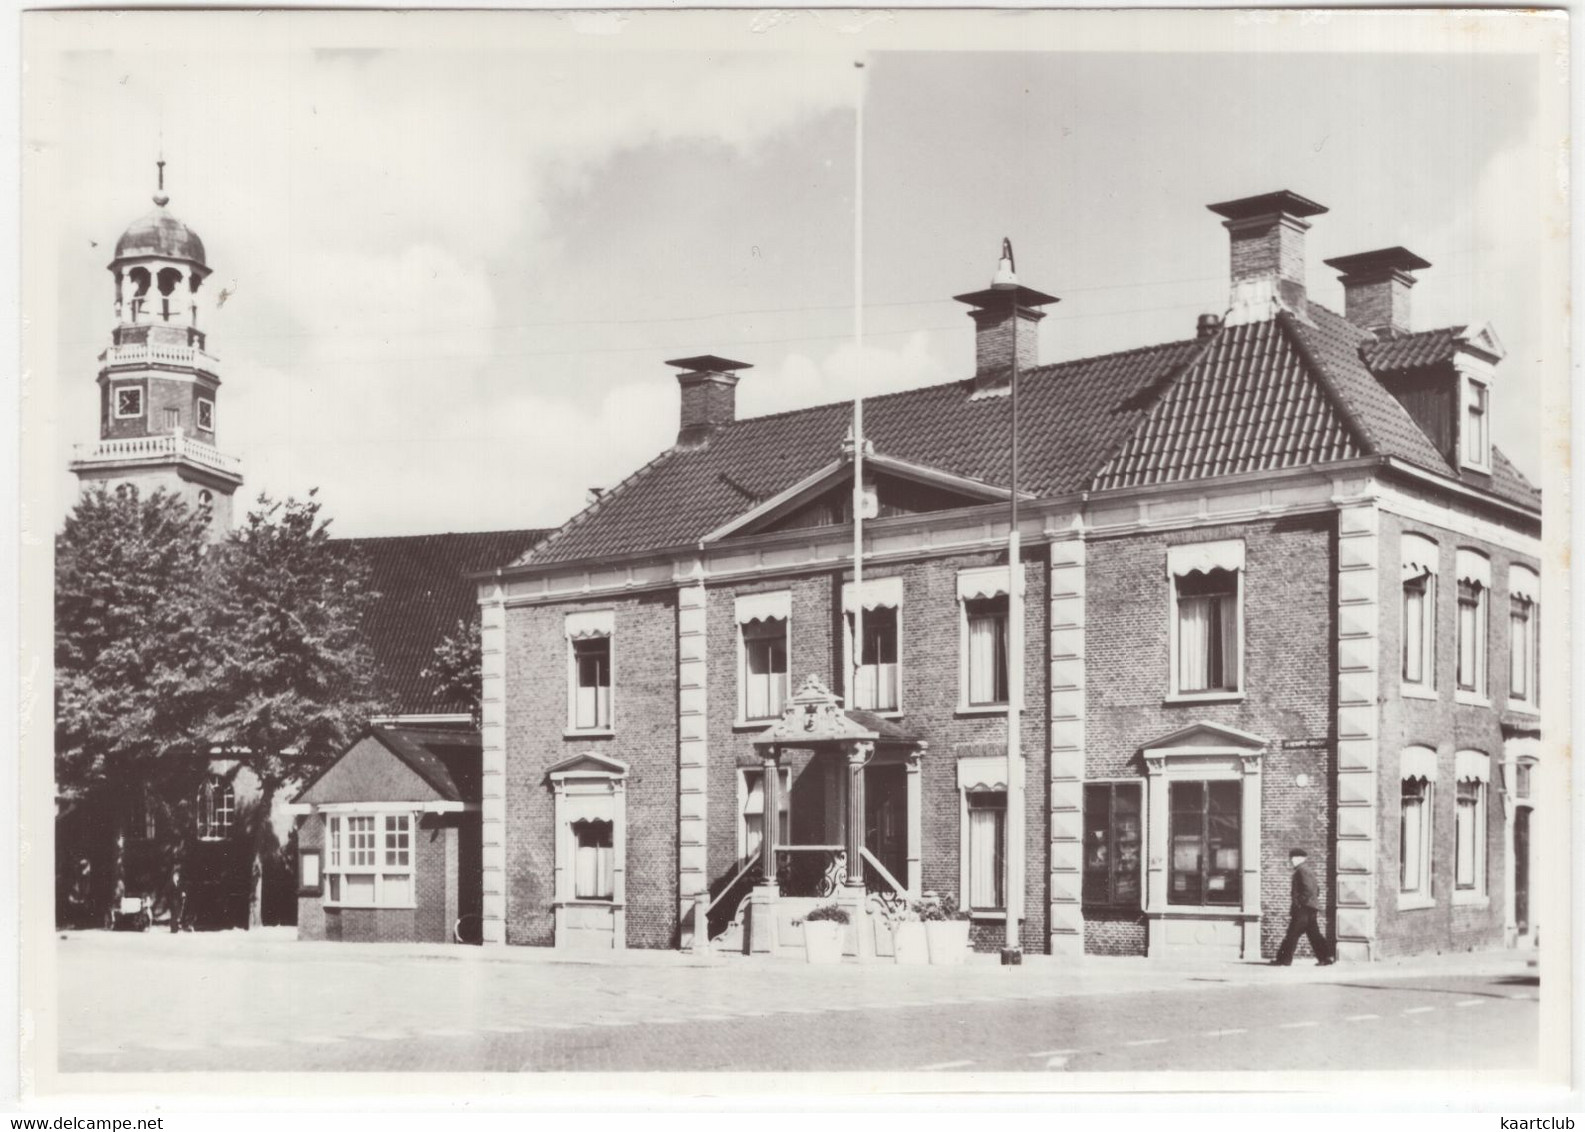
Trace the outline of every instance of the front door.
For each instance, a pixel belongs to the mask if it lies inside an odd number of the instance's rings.
[[[907,818],[906,767],[900,765],[873,765],[865,769],[865,846],[899,884],[907,884]],[[871,888],[889,888],[872,868],[866,867],[866,883]]]
[[[1522,936],[1528,934],[1530,929],[1529,888],[1530,858],[1530,826],[1532,807],[1518,806],[1514,815],[1514,904],[1517,933]]]

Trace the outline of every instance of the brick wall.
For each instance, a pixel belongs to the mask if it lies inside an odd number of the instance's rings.
[[[1379,806],[1379,953],[1383,956],[1468,949],[1502,943],[1508,895],[1505,885],[1506,819],[1501,791],[1502,725],[1506,710],[1509,676],[1508,568],[1514,561],[1539,569],[1536,561],[1493,544],[1384,512],[1382,516],[1382,727]],[[1411,532],[1432,539],[1439,545],[1436,609],[1436,699],[1427,700],[1401,695],[1402,597],[1399,557],[1401,535]],[[1411,744],[1436,749],[1438,776],[1432,796],[1432,907],[1399,910],[1397,904],[1400,872],[1401,752]],[[1487,790],[1487,902],[1483,905],[1453,903],[1456,793],[1455,751],[1477,750],[1491,757],[1491,781]],[[1457,639],[1456,553],[1460,547],[1480,551],[1490,559],[1492,590],[1488,598],[1488,707],[1455,702]],[[1514,721],[1536,722],[1534,716],[1515,715]]]
[[[421,815],[414,841],[415,908],[349,908],[325,907],[322,896],[298,897],[298,938],[308,940],[372,942],[449,942],[452,937],[448,912],[455,904],[458,885],[456,840],[462,819],[473,815]],[[324,847],[324,819],[318,814],[304,818],[298,828],[300,850]]]
[[[1263,954],[1273,954],[1288,922],[1290,872],[1285,854],[1292,845],[1306,845],[1319,876],[1327,879],[1323,899],[1329,913],[1332,895],[1332,760],[1334,517],[1328,513],[1177,532],[1094,539],[1089,543],[1087,578],[1087,777],[1095,778],[1145,777],[1140,748],[1161,736],[1202,719],[1258,735],[1269,742],[1262,756],[1261,940]],[[1236,702],[1169,704],[1169,596],[1165,557],[1169,545],[1236,538],[1246,541],[1244,596],[1245,696]],[[1143,950],[1143,932],[1107,913],[1104,924],[1086,928],[1086,948],[1111,953],[1130,944]],[[1284,749],[1283,740],[1319,742],[1314,748]]]
[[[665,593],[591,603],[511,608],[506,613],[506,714],[507,942],[548,946],[553,942],[554,846],[554,798],[545,775],[550,766],[584,752],[624,761],[631,768],[626,787],[627,847],[626,862],[627,946],[664,947],[674,946],[677,927],[677,667],[675,594]],[[584,608],[614,609],[612,736],[567,738],[567,643],[563,628],[566,614]]]
[[[1014,350],[1014,319],[1005,311],[995,310],[971,311],[976,325],[976,374],[983,376],[997,373],[1011,366]],[[1042,311],[1020,310],[1016,330],[1016,347],[1021,373],[1039,365],[1039,341],[1038,322],[1045,316]]]

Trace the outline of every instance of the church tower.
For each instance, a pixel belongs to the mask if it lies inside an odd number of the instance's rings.
[[[118,240],[109,269],[116,281],[112,342],[99,357],[100,435],[98,442],[78,445],[70,467],[84,486],[95,482],[132,483],[145,495],[161,487],[210,512],[211,536],[219,540],[232,528],[232,496],[243,480],[241,461],[216,448],[218,360],[206,352],[205,332],[199,327],[197,294],[210,272],[201,238],[165,209],[169,199],[164,190],[164,160],[160,160],[155,209],[132,224]]]

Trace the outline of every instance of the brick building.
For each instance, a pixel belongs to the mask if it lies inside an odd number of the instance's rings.
[[[991,289],[965,295],[979,335],[973,376],[866,402],[862,589],[853,587],[851,409],[844,403],[737,421],[733,395],[744,364],[710,356],[682,360],[679,440],[518,560],[483,579],[483,918],[486,943],[664,947],[689,943],[704,905],[710,934],[729,939],[747,914],[751,949],[786,948],[799,922],[773,909],[860,890],[953,893],[971,910],[976,946],[996,947],[1004,929],[1008,876],[1023,894],[1022,946],[1054,953],[1271,955],[1287,919],[1289,846],[1309,848],[1342,956],[1355,959],[1499,943],[1530,929],[1529,785],[1538,735],[1540,495],[1490,442],[1490,414],[1503,408],[1502,348],[1489,326],[1413,329],[1407,300],[1423,261],[1400,247],[1331,259],[1346,293],[1342,316],[1306,296],[1306,233],[1322,206],[1283,191],[1211,206],[1231,235],[1230,301],[1185,340],[1047,366],[1034,357],[1034,325],[1054,298],[1018,284],[1007,255]],[[1007,764],[1009,597],[1024,596],[1022,767]],[[1007,566],[1012,373],[1019,372],[1020,562]],[[1008,815],[1009,780],[1022,769],[1024,810]]]

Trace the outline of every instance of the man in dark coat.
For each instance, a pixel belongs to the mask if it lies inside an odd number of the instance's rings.
[[[1307,936],[1319,966],[1335,963],[1335,953],[1320,930],[1318,920],[1320,905],[1319,883],[1307,862],[1307,852],[1299,847],[1289,851],[1292,872],[1290,924],[1272,966],[1290,966],[1300,937]]]

